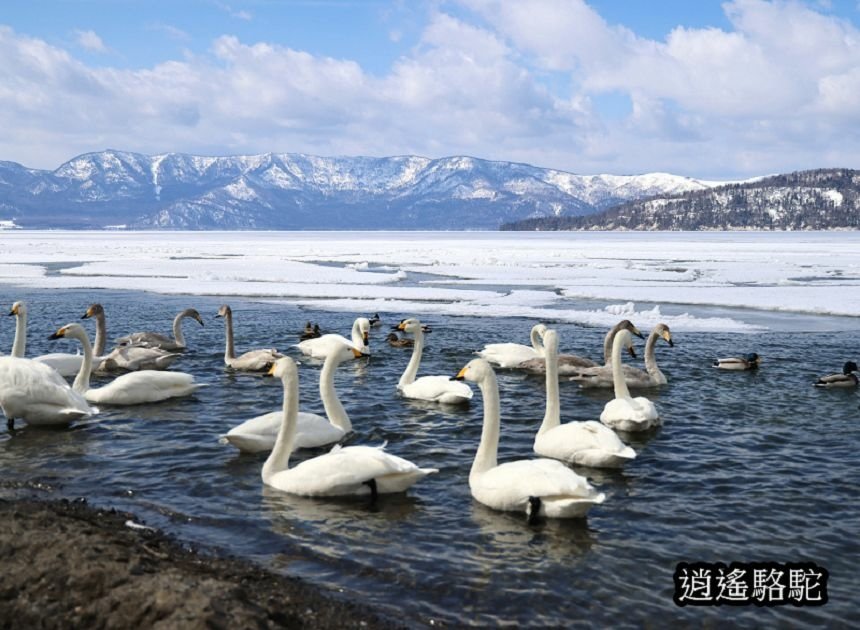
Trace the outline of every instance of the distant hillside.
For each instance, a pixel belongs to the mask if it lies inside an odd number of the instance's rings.
[[[860,171],[845,169],[820,169],[766,177],[755,181],[669,195],[662,195],[623,203],[586,217],[555,217],[533,218],[504,225],[503,230],[733,230],[741,229],[762,230],[797,230],[860,229]]]
[[[299,154],[267,154],[250,156],[204,157],[173,153],[155,156],[118,151],[106,151],[78,156],[53,171],[33,170],[11,162],[0,162],[0,220],[25,228],[101,228],[105,227],[201,229],[498,229],[501,224],[535,216],[572,216],[589,214],[618,203],[643,197],[704,189],[714,183],[661,173],[632,176],[597,175],[584,176],[517,163],[490,161],[460,156],[432,160],[418,156],[330,158]]]

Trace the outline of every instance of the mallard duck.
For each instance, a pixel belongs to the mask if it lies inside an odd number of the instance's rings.
[[[396,333],[392,332],[387,336],[387,340],[389,344],[393,347],[410,347],[414,346],[414,340],[404,337],[399,337]]]
[[[315,339],[321,337],[322,335],[319,324],[314,324],[311,327],[311,322],[307,322],[307,323],[303,331],[300,335],[301,340]]]
[[[381,318],[379,316],[376,312],[373,316],[368,319],[369,323],[371,327],[380,327],[382,324]]]
[[[740,357],[721,358],[714,361],[713,366],[720,369],[740,371],[756,369],[762,360],[757,353],[750,353]]]
[[[821,377],[813,384],[817,387],[827,388],[836,387],[856,387],[860,381],[857,376],[858,366],[854,361],[849,361],[844,364],[842,373],[829,375]]]

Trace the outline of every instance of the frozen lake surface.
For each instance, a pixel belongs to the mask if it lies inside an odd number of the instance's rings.
[[[710,234],[48,233],[0,232],[0,306],[26,299],[31,314],[28,354],[75,349],[70,343],[46,341],[59,325],[78,320],[90,302],[105,304],[110,339],[137,329],[168,331],[173,314],[190,305],[201,311],[207,326],[186,325],[189,350],[176,365],[209,385],[194,398],[129,408],[105,408],[95,421],[57,432],[27,428],[0,434],[1,495],[86,496],[94,503],[134,511],[148,524],[333,588],[419,623],[569,625],[580,621],[603,626],[744,624],[816,627],[847,624],[856,614],[860,465],[857,391],[819,391],[810,386],[817,376],[837,370],[860,349],[857,314],[860,241],[857,234]],[[666,424],[653,434],[624,437],[639,455],[623,472],[576,468],[608,496],[585,520],[527,525],[523,517],[492,512],[470,499],[467,477],[481,431],[482,397],[462,411],[404,402],[393,390],[410,352],[383,342],[388,326],[415,313],[433,326],[420,374],[455,374],[485,342],[527,341],[529,328],[538,320],[554,321],[563,350],[597,358],[606,326],[627,315],[644,331],[660,320],[672,326],[676,347],[659,344],[657,357],[670,385],[647,394],[657,405]],[[301,500],[265,490],[259,478],[263,455],[240,455],[215,437],[242,420],[280,407],[281,388],[270,379],[228,373],[223,366],[223,324],[213,316],[222,301],[234,306],[237,349],[276,346],[298,358],[292,346],[307,319],[346,334],[354,317],[379,311],[387,327],[372,334],[373,357],[339,368],[336,385],[356,429],[349,443],[376,444],[388,439],[390,452],[441,470],[400,497],[386,497],[373,508],[365,502]],[[680,561],[812,561],[830,571],[830,604],[820,608],[677,608],[672,601],[672,574]],[[500,461],[529,457],[544,405],[544,379],[500,371],[502,412]],[[584,392],[566,380],[560,385],[563,421],[597,419],[610,393]],[[727,373],[710,368],[712,358],[757,350],[765,359],[757,373]],[[302,408],[319,412],[318,363],[304,359],[300,369]],[[7,352],[13,336],[12,318],[2,318],[0,348]]]

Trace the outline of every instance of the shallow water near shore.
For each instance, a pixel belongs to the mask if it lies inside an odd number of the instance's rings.
[[[223,366],[223,323],[213,318],[221,299],[110,291],[46,291],[3,288],[1,304],[26,299],[30,312],[28,355],[76,349],[71,343],[46,341],[57,326],[77,320],[94,300],[105,305],[110,340],[133,330],[168,330],[174,313],[190,305],[201,311],[207,325],[184,324],[190,349],[175,365],[208,385],[194,397],[155,405],[104,409],[94,421],[63,430],[20,428],[0,435],[3,495],[86,496],[93,503],[136,512],[147,524],[328,587],[417,623],[559,625],[583,621],[597,625],[638,626],[648,622],[716,623],[725,620],[746,624],[789,623],[806,627],[847,623],[856,613],[859,508],[857,502],[860,399],[856,391],[822,391],[811,386],[817,376],[835,371],[860,348],[856,319],[829,318],[825,331],[812,332],[783,312],[774,331],[741,336],[728,333],[675,333],[676,347],[658,344],[658,360],[671,385],[646,393],[659,407],[665,426],[651,434],[623,436],[639,455],[623,472],[576,468],[608,496],[582,520],[528,525],[522,515],[495,513],[471,500],[467,477],[480,435],[482,406],[479,391],[468,409],[448,409],[400,400],[394,388],[411,350],[388,347],[384,340],[390,326],[411,313],[380,313],[386,325],[371,333],[372,358],[339,367],[335,384],[356,429],[348,444],[388,444],[388,451],[441,471],[413,487],[405,496],[384,497],[373,506],[364,500],[311,500],[290,497],[264,488],[259,477],[264,455],[242,455],[216,437],[247,418],[280,408],[283,393],[277,380],[227,372]],[[671,577],[679,561],[812,561],[830,571],[829,604],[818,608],[676,608]],[[425,318],[433,326],[419,374],[455,374],[485,342],[526,341],[533,320],[501,317],[475,319],[438,314]],[[237,350],[275,346],[299,358],[292,348],[306,320],[319,322],[325,331],[348,334],[354,315],[233,299]],[[543,415],[544,379],[499,371],[502,405],[501,461],[532,456],[532,440]],[[581,392],[574,383],[560,384],[564,421],[597,419],[611,392]],[[558,323],[561,350],[598,358],[605,329]],[[318,394],[319,362],[301,358],[301,409],[323,413]],[[753,351],[764,357],[758,372],[730,373],[710,368],[713,358]],[[14,324],[11,317],[0,328],[0,348],[10,348]]]

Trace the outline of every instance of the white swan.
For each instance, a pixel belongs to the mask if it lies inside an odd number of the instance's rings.
[[[598,422],[594,421],[560,423],[560,408],[558,375],[554,359],[557,354],[558,336],[555,330],[546,330],[543,340],[546,353],[546,390],[547,398],[545,415],[534,441],[534,450],[537,454],[569,463],[602,468],[620,468],[636,457],[635,451],[623,443],[613,430]]]
[[[173,332],[173,338],[154,332],[136,332],[116,340],[119,346],[138,346],[152,348],[159,348],[164,350],[173,351],[177,350],[181,351],[186,349],[186,342],[183,335],[181,325],[182,319],[189,318],[196,320],[201,326],[204,326],[204,322],[196,309],[188,308],[177,314],[174,319],[172,328]]]
[[[633,388],[642,388],[659,386],[667,384],[667,379],[657,365],[655,350],[657,340],[661,338],[667,342],[670,347],[674,347],[671,331],[666,324],[658,323],[647,337],[644,356],[645,370],[624,364],[622,368],[627,386]],[[577,382],[584,388],[591,388],[612,387],[614,383],[611,364],[592,368],[581,369],[574,374],[571,379]],[[637,332],[634,327],[633,333]]]
[[[7,419],[7,425],[10,430],[14,428],[14,420],[18,418],[23,419],[30,425],[67,425],[74,421],[89,417],[98,413],[98,409],[89,405],[82,395],[72,389],[66,381],[55,369],[34,360],[14,357],[0,357],[0,407]]]
[[[293,468],[288,467],[296,430],[298,407],[298,376],[296,364],[291,358],[285,357],[278,360],[269,372],[281,379],[284,387],[283,419],[274,448],[263,466],[261,476],[264,484],[288,493],[305,496],[337,496],[370,494],[375,498],[377,494],[403,492],[420,479],[439,470],[419,467],[405,459],[385,453],[382,447],[357,446],[335,447],[328,453],[302,462]],[[349,357],[340,352],[340,361]]]
[[[641,431],[650,429],[661,424],[658,411],[653,403],[645,397],[632,398],[626,385],[621,360],[622,348],[631,345],[630,331],[621,329],[615,337],[612,349],[612,367],[614,382],[615,398],[606,404],[600,418],[602,423],[614,429],[626,431]]]
[[[162,370],[167,369],[181,354],[160,349],[140,346],[126,346],[114,348],[109,354],[104,354],[107,333],[105,312],[102,304],[96,303],[90,306],[80,319],[94,318],[96,323],[96,331],[94,345],[94,372],[109,372],[121,370],[134,371],[147,369]],[[74,355],[79,357],[78,364],[83,359],[80,355]]]
[[[246,371],[267,371],[277,359],[284,356],[273,348],[252,350],[244,353],[237,358],[235,354],[232,315],[232,309],[227,305],[222,305],[215,317],[224,317],[225,324],[226,345],[224,359],[225,365],[235,370]]]
[[[500,411],[498,385],[493,370],[484,359],[473,359],[455,377],[477,383],[483,395],[484,409],[483,429],[480,443],[470,472],[469,481],[472,496],[481,503],[496,510],[525,512],[531,521],[539,516],[554,518],[572,518],[584,516],[592,506],[604,502],[605,495],[596,491],[585,479],[560,462],[548,459],[519,460],[498,465],[497,458],[500,424]]]
[[[543,345],[541,339],[546,328],[545,324],[538,324],[532,327],[530,334],[531,346],[514,343],[502,343],[488,344],[476,354],[490,363],[502,368],[516,368],[525,361],[536,358],[543,358],[544,354]]]
[[[369,341],[370,322],[367,318],[361,317],[354,321],[351,332],[351,341],[338,334],[325,334],[320,337],[303,341],[295,346],[305,355],[324,360],[330,351],[338,352],[343,344],[351,346],[360,352],[360,356],[370,354]]]
[[[54,369],[62,376],[66,377],[75,375],[79,369],[83,357],[79,354],[57,353],[50,353],[33,358],[33,360],[46,365]],[[16,326],[11,357],[25,358],[27,327],[27,308],[24,302],[20,301],[14,303],[8,315],[16,317]]]
[[[473,397],[472,389],[464,383],[451,380],[449,376],[424,376],[416,379],[422,356],[424,343],[424,335],[420,321],[415,318],[401,320],[396,329],[414,335],[413,351],[410,360],[397,385],[398,392],[406,398],[449,404],[467,404]]]
[[[334,385],[334,376],[336,368],[343,360],[339,352],[330,352],[326,358],[320,374],[319,389],[327,417],[307,412],[298,412],[296,432],[293,445],[293,449],[318,447],[340,441],[343,437],[352,431],[352,424],[337,395]],[[283,411],[277,411],[261,415],[246,421],[219,437],[221,441],[229,443],[243,452],[256,452],[269,451],[273,448],[283,420]],[[355,354],[354,348],[350,347],[346,349]]]
[[[49,338],[54,339],[67,338],[79,340],[83,347],[84,358],[81,368],[73,384],[73,389],[84,397],[89,402],[116,405],[132,405],[157,402],[177,397],[190,395],[203,385],[195,382],[192,375],[186,373],[145,370],[129,373],[118,377],[103,387],[90,389],[89,383],[93,362],[93,352],[86,332],[80,324],[72,323],[62,327]]]

